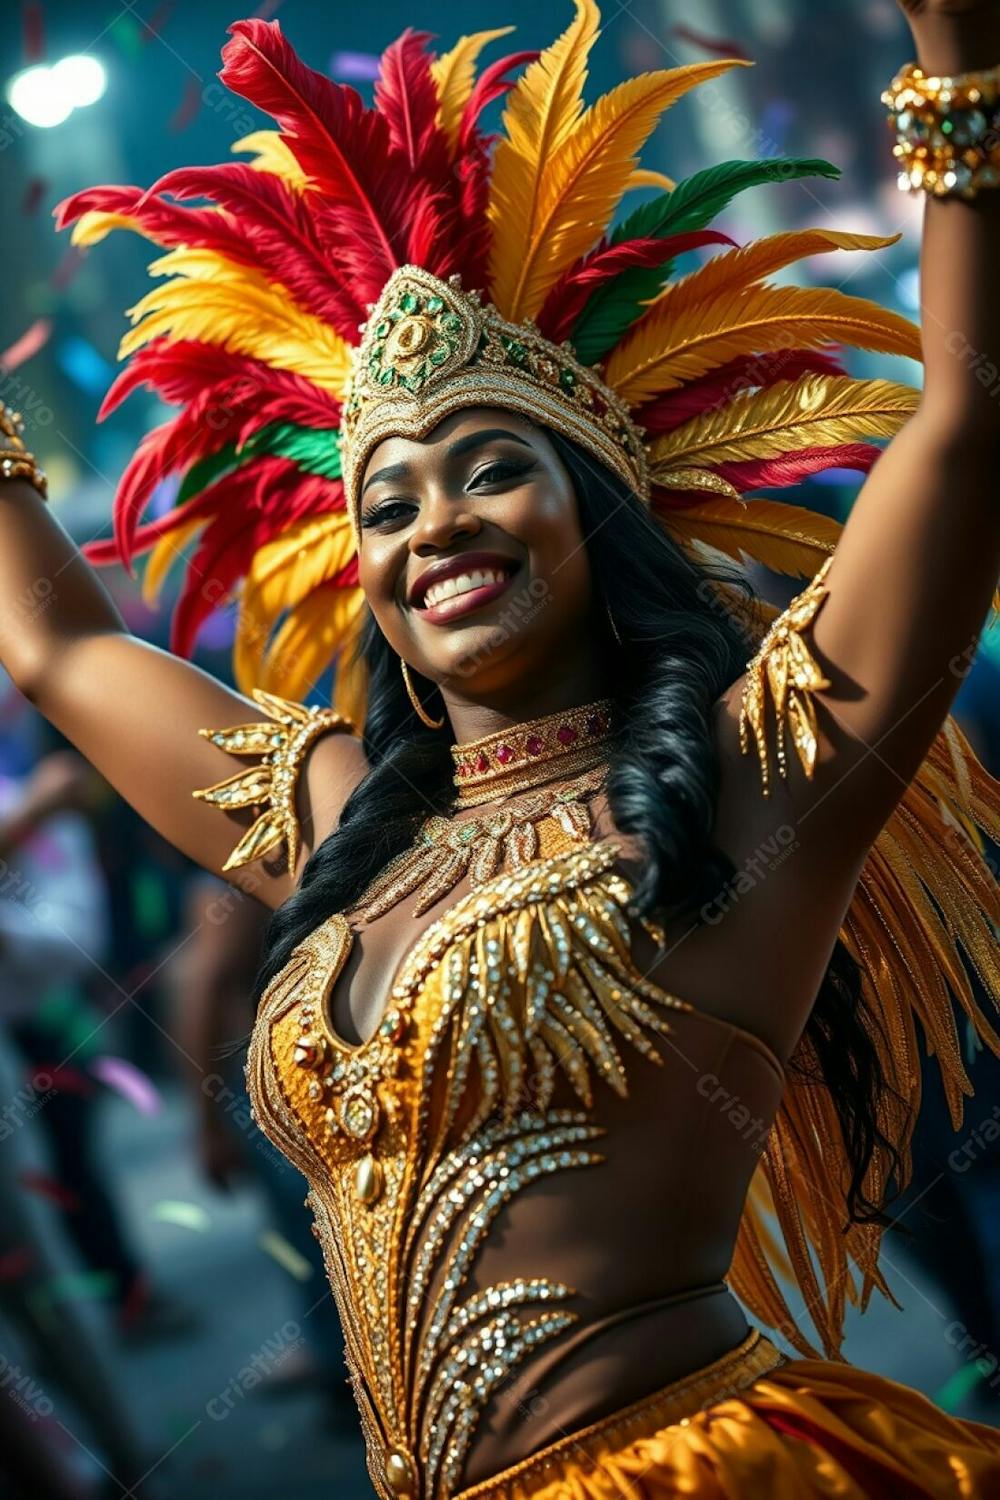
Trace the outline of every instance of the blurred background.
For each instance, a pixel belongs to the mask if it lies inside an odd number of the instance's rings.
[[[264,911],[173,853],[0,678],[0,1496],[235,1496],[250,1500],[369,1494],[334,1312],[303,1204],[304,1182],[257,1133],[245,1101],[240,1044],[252,1024],[248,999]],[[141,392],[99,426],[94,417],[113,373],[126,310],[145,292],[150,246],[125,234],[83,253],[52,231],[52,206],[90,183],[150,183],[173,166],[226,160],[233,142],[266,122],[215,80],[227,25],[241,13],[230,0],[39,0],[7,7],[0,49],[0,201],[3,205],[0,398],[24,414],[27,440],[49,474],[53,508],[79,543],[107,533],[115,482],[143,434],[165,414]],[[691,95],[667,116],[642,161],[676,178],[719,160],[789,154],[826,157],[843,169],[841,180],[788,181],[741,197],[723,226],[738,239],[811,224],[901,236],[877,257],[814,257],[796,276],[849,287],[910,315],[917,311],[919,204],[897,192],[879,92],[910,50],[904,24],[890,0],[608,0],[591,70],[590,97],[635,72],[725,53],[755,60],[717,85],[710,104]],[[976,1096],[956,1137],[931,1077],[913,1184],[886,1245],[887,1273],[902,1310],[882,1303],[849,1322],[848,1358],[919,1387],[946,1409],[995,1423],[1000,1407],[1000,1207],[998,1066],[975,1060]],[[276,18],[307,62],[369,95],[378,52],[408,24],[435,32],[444,51],[461,33],[512,22],[511,47],[542,47],[569,21],[569,3],[532,0],[324,7],[271,0],[254,13]],[[1000,773],[1000,630],[990,630],[965,676],[955,712],[988,768]],[[165,646],[172,582],[155,615],[142,604],[139,585],[116,566],[101,573],[134,631]],[[228,682],[233,609],[224,603],[200,632],[196,660]],[[802,502],[844,520],[859,481],[837,472],[802,487]],[[918,371],[859,355],[855,372],[915,380]],[[24,609],[44,610],[48,585],[41,579]],[[149,514],[167,510],[175,497],[165,485]],[[761,580],[780,603],[789,581]]]

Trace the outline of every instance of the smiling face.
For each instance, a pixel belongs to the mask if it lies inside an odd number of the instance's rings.
[[[359,579],[376,620],[393,649],[419,672],[441,685],[445,693],[470,701],[497,699],[559,663],[560,673],[574,673],[580,663],[599,659],[590,572],[571,478],[546,433],[525,418],[495,407],[466,408],[442,420],[422,441],[394,436],[383,440],[370,454],[361,486]]]

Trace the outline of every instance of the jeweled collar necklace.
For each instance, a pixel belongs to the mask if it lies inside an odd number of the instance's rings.
[[[613,700],[604,699],[517,724],[475,741],[451,747],[455,768],[454,781],[457,791],[456,807],[470,807],[550,781],[583,772],[605,759],[613,723]]]

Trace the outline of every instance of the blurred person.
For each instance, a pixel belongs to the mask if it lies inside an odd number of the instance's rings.
[[[202,877],[191,881],[186,908],[187,939],[179,946],[170,973],[174,996],[173,1034],[190,1066],[187,1072],[194,1102],[199,1159],[205,1175],[220,1191],[231,1191],[241,1177],[250,1177],[264,1194],[271,1219],[282,1236],[317,1273],[316,1281],[296,1283],[304,1341],[303,1349],[290,1351],[262,1381],[259,1390],[272,1391],[310,1384],[325,1390],[332,1399],[332,1414],[339,1422],[345,1415],[349,1397],[342,1335],[331,1296],[316,1292],[324,1277],[324,1263],[302,1202],[309,1184],[252,1122],[243,1064],[246,1037],[253,1023],[252,993],[268,911],[257,902],[214,878]]]
[[[816,161],[725,163],[674,186],[636,168],[637,152],[670,102],[734,65],[725,59],[633,78],[587,110],[581,93],[600,18],[592,0],[577,0],[569,28],[537,59],[517,53],[474,78],[484,33],[433,59],[411,29],[385,52],[373,108],[297,59],[274,21],[233,25],[221,80],[281,127],[245,143],[256,162],[173,172],[150,189],[87,188],[59,209],[85,245],[124,225],[158,241],[163,280],[135,309],[114,401],[149,384],[181,410],[146,440],[121,481],[113,537],[78,551],[44,506],[45,480],[12,421],[0,507],[0,595],[59,572],[59,595],[30,624],[0,616],[0,655],[19,686],[168,840],[270,909],[246,1076],[257,1119],[310,1183],[309,1199],[337,1302],[374,1485],[382,1499],[694,1494],[986,1497],[1000,1488],[1000,1433],[946,1415],[912,1389],[839,1362],[845,1304],[886,1288],[878,1252],[919,1107],[918,1026],[927,1033],[956,1116],[970,1084],[957,1042],[956,1001],[986,1043],[1000,1045],[969,984],[967,954],[997,1006],[996,885],[975,841],[945,838],[952,824],[997,827],[998,791],[948,713],[1000,571],[1000,521],[992,494],[999,430],[983,360],[1000,365],[1000,291],[991,270],[1000,206],[990,144],[1000,101],[1000,2],[932,0],[906,7],[918,58],[887,90],[907,187],[927,189],[922,327],[843,291],[768,285],[766,276],[817,250],[878,250],[888,241],[818,229],[720,250],[686,278],[669,279],[680,251],[721,241],[707,225],[746,186],[831,171]],[[181,545],[192,546],[169,654],[133,638],[89,566],[150,549],[150,589]],[[745,497],[845,463],[870,473],[843,527],[800,506]],[[208,614],[238,591],[235,670],[244,697],[183,660]],[[925,390],[847,376],[829,342],[925,359]],[[776,616],[721,553],[764,561],[811,582]],[[143,523],[146,502],[166,475],[183,476],[177,507]],[[491,142],[477,122],[496,92],[508,93],[504,133]],[[334,665],[336,709],[301,701]],[[618,201],[636,185],[658,193],[611,228]]]

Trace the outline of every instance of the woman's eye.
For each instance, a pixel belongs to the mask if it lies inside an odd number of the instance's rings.
[[[527,474],[533,466],[531,462],[526,463],[510,460],[502,460],[490,464],[479,470],[472,477],[471,483],[493,483]]]
[[[363,528],[375,525],[386,520],[400,519],[401,514],[413,508],[409,502],[401,501],[386,500],[369,508],[363,515],[360,523]]]

